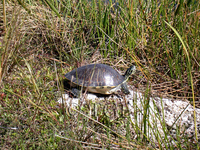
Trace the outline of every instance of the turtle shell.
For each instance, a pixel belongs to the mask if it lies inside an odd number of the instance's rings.
[[[73,85],[80,86],[86,88],[88,88],[89,91],[97,93],[110,94],[108,91],[120,85],[125,81],[125,77],[121,75],[115,70],[109,66],[104,64],[89,64],[91,65],[86,65],[73,70],[65,75],[65,76],[69,82]],[[90,90],[92,89],[97,89],[95,90]],[[100,89],[104,89],[105,90],[100,90]]]

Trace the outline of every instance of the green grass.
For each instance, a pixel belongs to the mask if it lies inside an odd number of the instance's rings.
[[[159,2],[139,0],[127,1],[117,0],[119,6],[116,10],[111,3],[105,5],[102,0],[97,4],[94,0],[90,2],[83,0],[75,2],[62,0],[58,1],[47,0],[43,1],[19,1],[0,1],[1,8],[0,13],[1,26],[0,33],[0,146],[4,149],[94,149],[101,148],[112,149],[116,148],[127,149],[134,149],[138,148],[149,149],[161,148],[172,149],[176,148],[183,149],[199,149],[198,144],[192,143],[187,136],[182,137],[178,128],[176,141],[171,137],[175,144],[168,139],[166,131],[163,138],[157,129],[152,133],[155,137],[154,141],[149,138],[149,128],[155,128],[149,121],[149,100],[152,90],[157,92],[158,96],[168,92],[168,97],[181,99],[186,98],[191,101],[192,106],[199,108],[200,78],[199,72],[200,52],[200,43],[199,16],[200,3],[192,1],[185,3],[181,1],[176,10],[174,1],[168,0]],[[129,83],[144,90],[146,100],[143,107],[145,113],[141,124],[131,121],[128,108],[124,105],[116,104],[115,100],[111,101],[89,102],[76,110],[67,109],[64,105],[58,104],[57,100],[64,91],[61,81],[64,74],[81,65],[98,62],[108,64],[123,71],[132,64],[137,65],[140,71]],[[196,133],[193,138],[198,140],[196,128]],[[163,129],[168,130],[163,122]],[[178,135],[185,140],[184,144]],[[135,103],[134,108],[140,110]]]

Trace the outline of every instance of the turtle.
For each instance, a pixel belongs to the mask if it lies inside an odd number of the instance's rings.
[[[106,95],[115,93],[118,89],[121,89],[124,94],[128,94],[130,93],[127,86],[126,82],[130,76],[132,74],[136,71],[136,67],[134,66],[130,66],[132,67],[128,68],[124,75],[121,75],[115,70],[111,67],[105,64],[90,64],[75,69],[65,74],[65,77],[72,88],[71,91],[74,96],[78,97],[80,94],[80,88],[84,90],[88,89],[87,90],[88,92],[101,94]]]

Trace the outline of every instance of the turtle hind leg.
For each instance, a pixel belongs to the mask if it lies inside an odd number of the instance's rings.
[[[121,89],[124,94],[129,94],[130,92],[126,83],[122,83],[124,84],[121,84]]]
[[[81,96],[81,91],[80,90],[76,88],[72,88],[71,91],[72,94],[76,97],[77,97],[77,98]]]

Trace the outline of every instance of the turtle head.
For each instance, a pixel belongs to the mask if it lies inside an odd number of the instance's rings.
[[[133,72],[134,74],[136,70],[136,66],[130,66],[132,67],[128,68],[124,75],[126,81],[127,79],[128,81],[129,76],[133,74]]]

